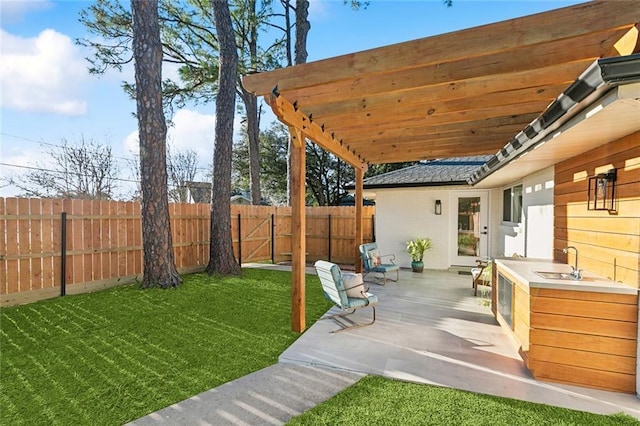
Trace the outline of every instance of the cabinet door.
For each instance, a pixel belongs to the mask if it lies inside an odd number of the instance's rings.
[[[498,312],[509,327],[513,330],[513,283],[509,279],[498,273],[497,291],[498,295]]]

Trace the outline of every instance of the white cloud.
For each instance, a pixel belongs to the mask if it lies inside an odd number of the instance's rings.
[[[215,116],[198,112],[192,110],[184,109],[177,112],[173,118],[173,125],[168,131],[168,139],[175,148],[181,150],[195,150],[203,163],[207,164],[212,161],[213,155],[215,129]]]
[[[0,23],[5,24],[20,22],[24,20],[25,16],[31,12],[37,11],[41,11],[50,9],[54,6],[52,2],[48,0],[0,0]]]
[[[169,127],[167,136],[168,142],[173,148],[183,151],[188,150],[194,150],[198,155],[200,162],[200,167],[207,168],[213,159],[214,146],[215,142],[215,115],[207,114],[188,109],[183,109],[176,112],[173,117],[173,126]],[[123,142],[125,150],[128,152],[139,153],[139,147],[138,131],[134,130],[128,135]],[[238,137],[238,133],[241,125],[241,116],[236,116],[234,122],[234,129],[235,137]]]
[[[0,28],[0,84],[2,107],[31,112],[46,112],[65,115],[85,115],[87,110],[87,103],[82,96],[88,80],[85,63],[80,52],[69,37],[50,29],[44,30],[36,38],[24,38],[10,34]]]
[[[182,151],[187,150],[194,150],[198,155],[203,168],[211,162],[213,157],[214,139],[215,116],[198,112],[193,110],[184,109],[176,112],[173,117],[173,126],[169,127],[167,138],[170,145],[175,148]],[[124,139],[125,151],[137,153],[139,149],[138,131],[134,130]]]

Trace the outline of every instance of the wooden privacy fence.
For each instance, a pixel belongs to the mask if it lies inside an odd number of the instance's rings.
[[[132,282],[142,279],[142,239],[140,203],[130,202],[54,199],[0,198],[0,306],[24,303],[65,294],[75,294]],[[279,262],[291,260],[291,207],[284,207],[231,205],[231,231],[236,258],[241,262]],[[355,207],[307,207],[307,259],[311,262],[321,258],[338,263],[353,264],[357,256],[355,245]],[[176,266],[181,273],[200,271],[208,264],[209,254],[210,207],[206,204],[170,204],[171,227]],[[365,242],[374,240],[374,207],[363,207],[363,230]]]

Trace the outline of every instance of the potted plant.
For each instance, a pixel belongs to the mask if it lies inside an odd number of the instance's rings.
[[[427,237],[423,238],[416,238],[413,240],[407,242],[407,252],[411,255],[412,259],[412,270],[415,272],[423,272],[424,267],[423,258],[425,251],[432,247],[432,242],[430,238]]]

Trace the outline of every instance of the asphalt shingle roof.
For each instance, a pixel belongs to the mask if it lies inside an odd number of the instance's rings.
[[[371,177],[364,180],[364,188],[378,188],[424,186],[466,185],[469,177],[492,157],[490,154],[485,156],[460,157],[434,160],[383,174]]]

